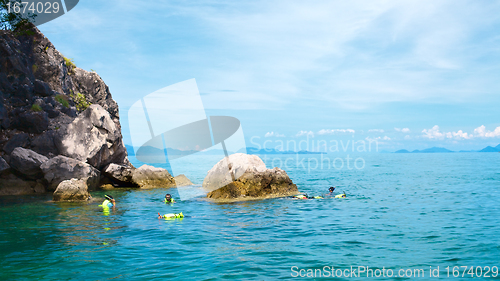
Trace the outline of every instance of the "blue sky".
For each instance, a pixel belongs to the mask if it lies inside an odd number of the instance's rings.
[[[125,142],[130,143],[126,109],[143,96],[169,85],[192,78],[196,79],[208,115],[230,115],[240,119],[248,145],[251,138],[255,141],[297,140],[309,137],[318,140],[377,140],[381,149],[393,151],[399,149],[421,149],[434,146],[443,146],[453,150],[481,148],[500,144],[500,79],[500,2],[492,1],[194,1],[133,1],[117,0],[99,1],[83,0],[67,14],[39,27],[61,52],[83,69],[94,69],[109,86],[114,99],[119,103]]]

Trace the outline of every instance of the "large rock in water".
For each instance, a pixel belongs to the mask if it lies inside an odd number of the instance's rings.
[[[13,151],[10,156],[10,166],[15,170],[27,178],[32,179],[42,178],[43,174],[41,168],[42,163],[47,162],[48,158],[33,151],[28,149],[17,147]]]
[[[266,169],[264,163],[258,156],[239,153],[229,156],[229,164],[226,158],[217,163],[208,173],[204,181],[203,186],[208,189],[223,185],[219,188],[211,191],[207,194],[208,198],[220,201],[236,201],[260,199],[283,197],[298,194],[297,186],[293,183],[285,171],[279,168],[270,169]],[[231,173],[233,173],[235,179],[233,182]]]
[[[229,155],[229,163],[227,157],[218,162],[207,174],[202,185],[208,192],[224,186],[232,182],[233,182],[233,174],[235,179],[237,179],[247,171],[262,172],[267,170],[264,162],[257,156],[240,153]]]
[[[154,166],[144,165],[132,171],[132,181],[140,187],[145,189],[150,188],[165,187],[163,188],[176,187],[175,180],[166,169],[153,167]]]
[[[89,164],[70,158],[60,155],[49,160],[42,164],[40,168],[42,169],[45,178],[49,184],[48,186],[48,190],[55,190],[62,181],[69,180],[73,178],[85,180],[89,189],[95,189],[98,185],[100,174],[100,172]]]
[[[88,191],[87,181],[80,179],[71,179],[69,180],[65,180],[59,183],[56,190],[53,194],[53,201],[83,201],[88,199],[90,195]]]
[[[174,177],[175,185],[179,187],[180,186],[186,186],[193,185],[193,183],[183,174],[181,174]]]
[[[118,185],[119,186],[139,186],[133,181],[132,177],[134,169],[129,166],[114,164],[116,163],[112,163],[108,165],[102,170],[102,171],[105,176],[110,179],[113,183]]]
[[[126,150],[121,137],[120,129],[111,118],[108,112],[100,105],[94,104],[89,107],[83,112],[72,122],[68,125],[66,129],[59,133],[60,139],[56,143],[60,153],[66,156],[88,163],[100,170],[110,163],[128,163]]]

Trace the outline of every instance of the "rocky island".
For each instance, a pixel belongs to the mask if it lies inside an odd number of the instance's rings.
[[[97,73],[86,71],[75,66],[71,59],[64,57],[44,35],[35,26],[31,26],[25,35],[15,35],[13,31],[4,30],[0,32],[0,195],[13,195],[48,192],[54,192],[54,200],[70,201],[85,200],[89,195],[88,191],[101,187],[106,188],[125,186],[142,188],[161,187],[176,187],[176,181],[167,170],[146,165],[137,169],[130,164],[122,137],[118,105],[113,99],[108,87]],[[177,181],[184,185],[191,183],[185,176],[179,176]]]
[[[294,195],[299,193],[297,187],[288,176],[286,172],[279,168],[267,169],[263,161],[257,155],[249,155],[241,153],[236,153],[218,162],[207,174],[203,183],[203,187],[208,191],[207,198],[219,202],[229,202],[284,197]]]
[[[153,188],[192,185],[191,181],[183,175],[173,177],[167,170],[146,165],[136,168],[130,163],[122,137],[118,105],[113,99],[108,87],[97,73],[86,71],[75,66],[71,59],[65,58],[35,26],[30,26],[28,35],[16,35],[11,31],[0,31],[0,195],[15,195],[52,192],[54,201],[75,201],[86,200],[92,190],[120,187]],[[278,168],[268,169],[258,156],[238,153],[223,159],[209,171],[202,185],[208,193],[207,197],[216,201],[238,201],[282,197],[298,193],[297,187],[283,170]]]

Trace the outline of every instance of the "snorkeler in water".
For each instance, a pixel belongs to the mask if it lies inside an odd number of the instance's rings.
[[[168,203],[175,203],[175,200],[172,198],[170,194],[166,194],[165,197],[165,201],[163,202]]]
[[[158,219],[171,219],[180,218],[184,218],[184,216],[182,212],[178,213],[172,213],[161,215],[162,214],[158,213]]]
[[[116,203],[114,198],[113,197],[109,195],[104,195],[105,199],[101,205],[98,205],[104,208],[106,208],[115,207]]]

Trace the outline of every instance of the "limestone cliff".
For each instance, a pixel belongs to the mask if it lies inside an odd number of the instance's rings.
[[[77,173],[80,178],[93,178],[110,163],[131,167],[122,138],[118,106],[112,97],[108,87],[97,73],[86,71],[75,66],[71,60],[63,56],[54,46],[34,25],[31,29],[32,35],[15,36],[9,31],[0,31],[0,194],[22,194],[52,190],[56,187],[43,172],[49,170],[57,175],[75,174],[74,169],[88,165],[93,167],[92,173],[87,175]],[[64,173],[47,168],[42,170],[39,164],[57,156],[62,157]],[[59,181],[69,180],[63,177]]]

